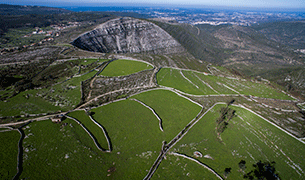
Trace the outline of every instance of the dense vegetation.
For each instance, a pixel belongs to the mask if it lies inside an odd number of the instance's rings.
[[[266,37],[282,44],[292,46],[293,48],[300,49],[304,49],[305,47],[305,25],[304,21],[299,21],[295,22],[279,22],[265,23],[252,27],[267,36]]]
[[[35,14],[43,15],[48,14],[58,14],[71,12],[71,11],[60,8],[47,7],[41,6],[26,6],[14,5],[4,4],[0,4],[0,15],[16,15]]]

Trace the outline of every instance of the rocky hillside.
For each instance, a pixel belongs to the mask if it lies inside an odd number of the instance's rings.
[[[98,26],[94,30],[85,33],[81,35],[71,43],[75,46],[81,49],[95,52],[112,53],[133,53],[148,52],[156,54],[162,53],[163,54],[177,53],[178,52],[184,51],[184,48],[173,38],[165,31],[153,23],[142,20],[132,18],[128,17],[124,17],[111,20]]]

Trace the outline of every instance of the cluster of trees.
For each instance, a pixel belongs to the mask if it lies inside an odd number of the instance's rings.
[[[255,179],[264,180],[279,180],[280,178],[278,174],[276,172],[275,167],[274,167],[276,163],[274,161],[272,162],[265,161],[267,162],[258,161],[257,163],[253,164],[253,168],[251,171],[244,175],[244,178],[247,179],[251,180]],[[245,165],[245,162],[244,163]]]
[[[266,162],[259,161],[251,166],[254,167],[249,172],[245,174],[246,166],[246,162],[245,160],[241,160],[238,164],[238,165],[240,169],[244,174],[243,178],[245,179],[254,180],[281,180],[277,172],[276,174],[275,164],[277,164],[273,161],[274,162],[264,161]],[[231,169],[233,168],[225,168],[224,173],[224,177],[227,178],[231,172]]]
[[[216,130],[218,134],[221,134],[226,129],[229,122],[235,115],[235,110],[230,109],[228,105],[227,107],[223,108],[221,108],[220,113],[220,117],[216,119]]]

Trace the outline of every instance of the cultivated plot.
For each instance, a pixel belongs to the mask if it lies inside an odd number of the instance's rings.
[[[220,93],[223,94],[229,94],[227,93],[238,94],[249,95],[261,97],[266,98],[270,98],[288,100],[293,100],[293,98],[292,98],[280,91],[275,89],[269,85],[266,84],[262,82],[253,82],[249,80],[244,80],[233,78],[224,77],[218,76],[205,76],[202,74],[196,73],[202,80],[207,82],[208,83]]]

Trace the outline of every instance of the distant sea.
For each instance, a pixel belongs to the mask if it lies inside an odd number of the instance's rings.
[[[131,11],[133,12],[139,10],[143,10],[143,7],[117,7],[111,6],[113,7],[60,7],[68,10],[79,12],[92,11],[111,11],[126,12]]]
[[[201,11],[220,11],[251,12],[262,12],[283,13],[294,13],[303,14],[305,13],[305,9],[298,9],[270,8],[253,8],[235,7],[209,6],[203,7],[205,6],[199,7],[179,7],[171,6],[173,7],[165,6],[151,6],[153,7],[140,5],[141,6],[104,6],[100,5],[102,6],[74,6],[76,7],[70,6],[63,6],[59,8],[61,8],[77,12],[92,11],[107,11],[126,12],[130,12],[156,10],[162,10],[168,9],[166,10],[172,9],[170,10],[177,9],[183,9],[200,12]]]

